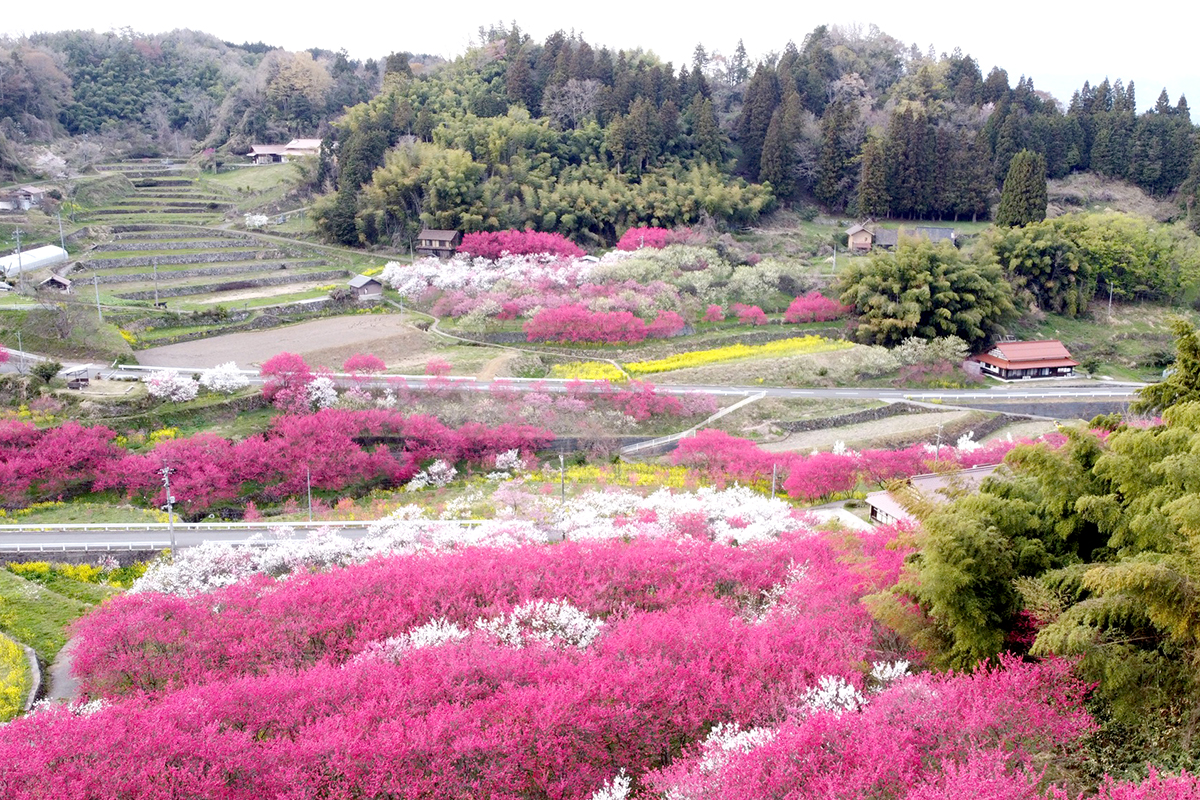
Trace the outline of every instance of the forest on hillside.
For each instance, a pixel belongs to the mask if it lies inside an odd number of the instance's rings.
[[[1064,104],[998,66],[986,71],[970,54],[922,52],[878,30],[820,26],[779,52],[752,58],[741,45],[727,58],[697,46],[691,63],[677,67],[646,50],[616,51],[560,30],[538,43],[514,25],[480,29],[477,43],[452,62],[402,53],[363,62],[323,49],[292,53],[260,43],[236,45],[190,30],[145,37],[127,30],[102,34],[74,31],[0,41],[0,170],[19,171],[14,145],[80,136],[143,154],[191,154],[210,147],[240,155],[252,144],[318,135],[326,141],[315,188],[328,191],[316,214],[321,234],[340,243],[407,245],[422,225],[473,231],[524,228],[564,233],[585,246],[609,245],[631,225],[746,224],[779,204],[849,215],[918,219],[987,219],[1014,155],[1028,149],[1044,157],[1049,179],[1088,170],[1137,185],[1156,198],[1175,198],[1192,220],[1200,167],[1187,99],[1162,91],[1153,107],[1139,115],[1134,84],[1115,79],[1085,84]]]

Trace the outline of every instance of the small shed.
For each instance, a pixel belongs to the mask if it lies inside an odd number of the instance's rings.
[[[377,299],[383,297],[383,286],[381,282],[375,278],[360,274],[353,277],[349,282],[350,288],[354,291],[356,299],[361,300]]]
[[[458,231],[448,230],[424,229],[419,233],[416,250],[419,254],[443,258],[447,258],[453,255],[459,242],[459,235]]]
[[[49,277],[42,281],[37,286],[38,290],[56,290],[65,293],[70,293],[73,282],[68,278],[52,273]]]
[[[905,489],[921,499],[939,504],[947,502],[960,492],[976,492],[985,478],[993,474],[1000,465],[990,464],[944,473],[935,473],[913,476],[905,480]],[[870,492],[866,498],[870,513],[871,522],[879,524],[892,524],[898,522],[916,523],[916,519],[902,505],[893,491]]]
[[[986,352],[973,356],[968,360],[979,364],[981,373],[1002,380],[1010,380],[1058,377],[1072,377],[1079,363],[1073,359],[1065,346],[1059,340],[1039,340],[1035,341],[1004,341],[996,344]]]
[[[58,246],[47,245],[2,257],[0,257],[0,278],[7,278],[18,277],[23,273],[55,265],[66,262],[68,258],[67,252]]]
[[[42,188],[26,185],[16,190],[15,195],[22,210],[27,210],[34,207],[41,207],[43,204],[47,195],[47,190]]]
[[[859,223],[852,226],[845,232],[847,236],[849,249],[853,252],[870,252],[875,236],[874,231],[869,228],[863,223]]]

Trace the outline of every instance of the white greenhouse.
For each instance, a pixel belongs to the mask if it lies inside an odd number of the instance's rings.
[[[17,277],[22,273],[56,265],[66,262],[68,258],[68,253],[59,246],[42,246],[16,254],[0,257],[0,277],[4,278]]]

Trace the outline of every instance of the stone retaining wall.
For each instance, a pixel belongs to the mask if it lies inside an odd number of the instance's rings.
[[[250,273],[260,272],[275,268],[275,264],[265,263],[257,263],[236,266],[200,268],[165,272],[159,274],[159,281],[165,281],[188,278]],[[154,281],[153,272],[111,275],[98,275],[96,281],[101,284],[109,284]],[[329,262],[322,260],[297,262],[280,262],[277,269],[286,270],[326,266]]]
[[[214,240],[198,239],[183,241],[158,241],[158,239],[175,239],[179,237],[171,236],[156,237],[146,235],[138,237],[117,236],[118,241],[100,244],[93,248],[93,252],[125,252],[131,249],[128,242],[133,241],[141,241],[154,242],[154,249],[163,250],[175,250],[205,248],[224,248],[233,246],[248,247],[253,248],[258,242],[248,239],[218,239]]]
[[[350,273],[346,270],[332,270],[312,273],[303,273],[203,285],[161,288],[156,291],[152,290],[126,293],[117,295],[123,299],[134,300],[153,300],[156,296],[160,299],[168,297],[176,297],[281,285],[304,282],[338,280],[348,277]]]
[[[105,259],[92,259],[87,262],[87,266],[97,270],[128,267],[151,267],[155,264],[162,265],[194,264],[220,262],[277,260],[292,256],[277,249],[255,251],[239,250],[190,254],[147,256],[135,256]]]
[[[905,414],[913,414],[928,413],[929,409],[903,402],[895,402],[881,407],[827,417],[803,420],[777,422],[775,426],[790,433],[807,432],[870,422]]]

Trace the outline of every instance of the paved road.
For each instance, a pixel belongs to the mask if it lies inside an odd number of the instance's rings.
[[[26,527],[18,525],[0,526],[0,552],[108,550],[155,550],[171,547],[170,534],[166,524],[157,525],[103,526],[70,525]],[[202,524],[176,525],[175,537],[176,547],[190,547],[209,541],[244,544],[257,534],[269,541],[278,538],[265,526],[246,524],[235,526],[224,525],[211,527]],[[357,522],[346,524],[333,523],[336,533],[351,539],[362,538],[366,533],[368,522]],[[310,524],[295,524],[290,535],[282,538],[302,539],[324,523]]]

